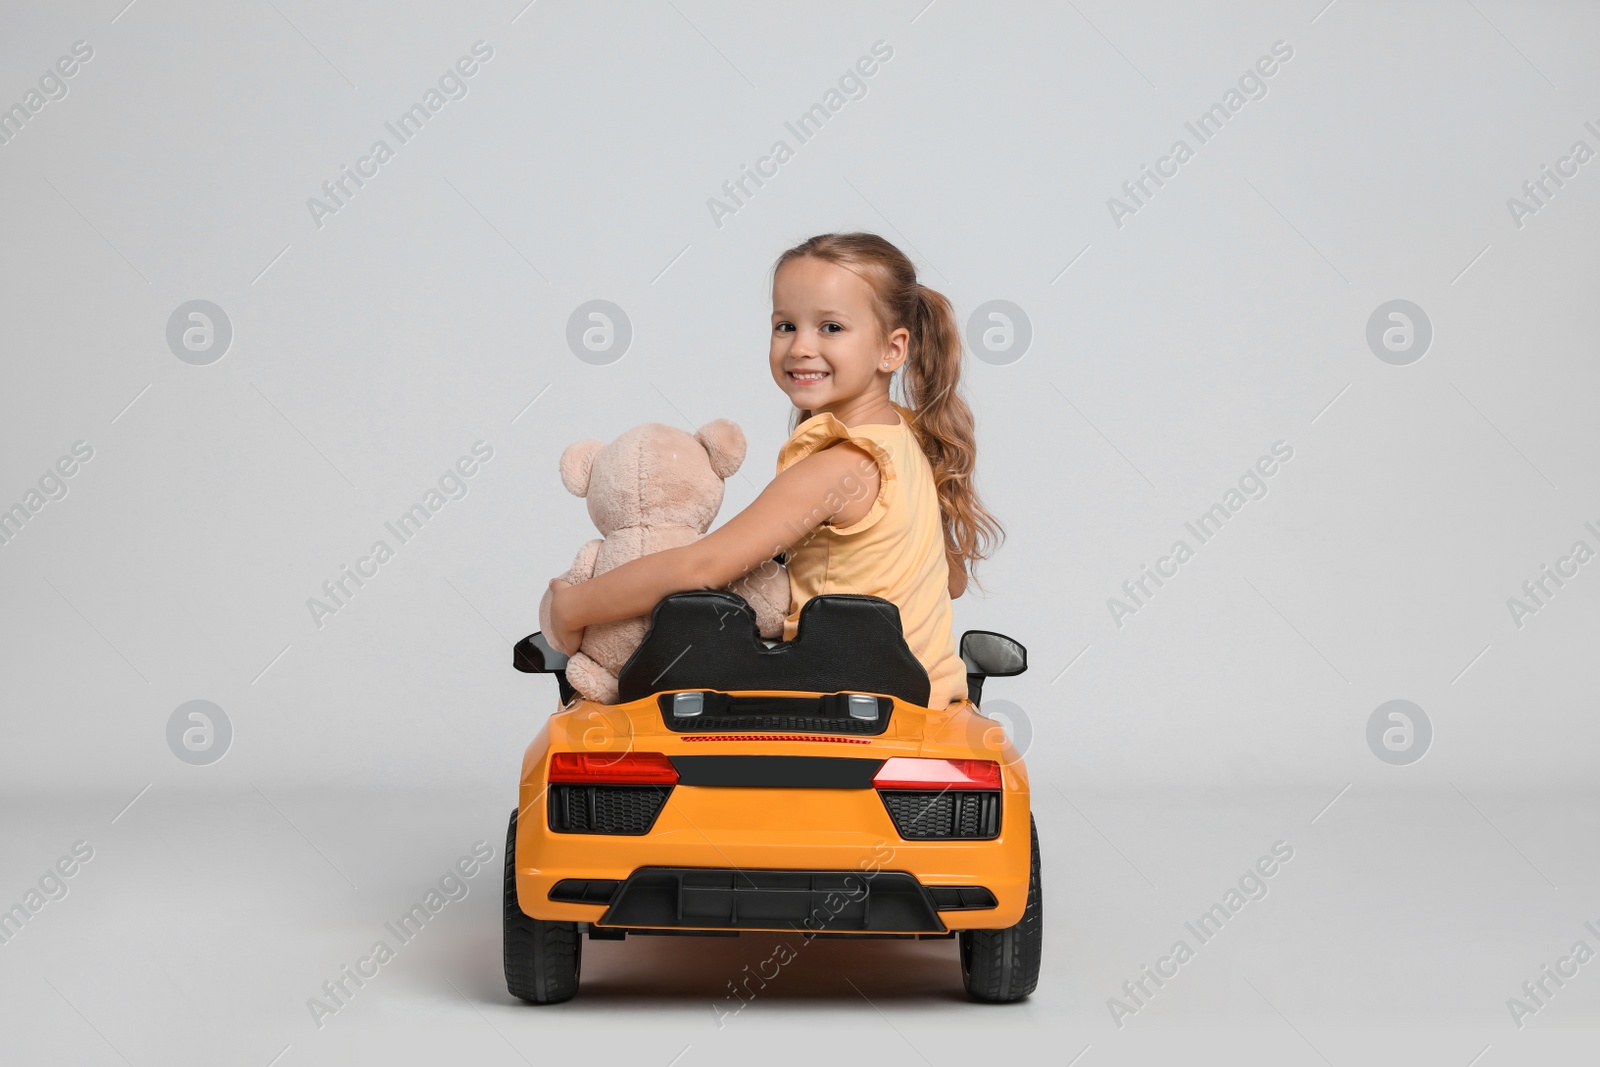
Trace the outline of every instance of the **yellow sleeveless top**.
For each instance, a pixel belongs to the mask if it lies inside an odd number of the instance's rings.
[[[825,523],[789,549],[787,556],[792,610],[785,622],[783,640],[794,639],[801,607],[813,596],[839,593],[873,595],[896,604],[907,644],[930,675],[930,708],[940,709],[967,696],[965,667],[958,654],[953,628],[953,605],[949,592],[949,566],[944,549],[942,521],[931,467],[910,428],[911,412],[895,404],[902,421],[898,425],[866,424],[848,428],[832,414],[822,412],[803,421],[778,453],[777,472],[839,441],[850,441],[874,457],[879,471],[879,492],[869,512],[860,521],[840,528]],[[838,488],[839,499],[859,499],[864,487],[852,477]]]

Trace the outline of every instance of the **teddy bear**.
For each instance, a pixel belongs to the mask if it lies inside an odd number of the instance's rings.
[[[692,543],[706,533],[722,505],[725,480],[738,470],[746,455],[746,440],[740,427],[730,420],[716,419],[692,434],[666,424],[648,423],[629,430],[609,444],[589,439],[569,446],[560,457],[560,477],[567,491],[586,499],[589,515],[603,537],[584,544],[562,581],[577,583],[644,555]],[[608,704],[618,700],[618,673],[648,632],[649,618],[642,616],[586,627],[579,650],[569,657],[565,671],[568,682],[585,698]],[[791,601],[787,572],[775,562],[758,567],[727,587],[751,604],[761,636],[779,639]],[[548,591],[540,604],[541,628],[550,631]]]

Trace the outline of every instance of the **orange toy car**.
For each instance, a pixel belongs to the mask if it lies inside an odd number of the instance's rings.
[[[525,751],[519,801],[508,826],[504,889],[504,965],[509,992],[537,1004],[568,1000],[577,992],[584,935],[597,940],[649,934],[735,935],[740,931],[796,931],[808,937],[959,938],[962,977],[970,996],[983,1001],[1021,1000],[1035,989],[1043,946],[1040,862],[1024,766],[1000,725],[977,710],[985,677],[1024,672],[1026,649],[1004,635],[970,630],[960,641],[969,681],[969,700],[930,710],[928,675],[906,645],[894,604],[871,596],[821,595],[805,603],[794,640],[770,645],[760,640],[749,605],[729,592],[672,595],[656,605],[645,641],[619,673],[619,703],[606,706],[579,698],[561,673],[566,660],[535,633],[517,644],[513,663],[520,671],[555,674],[563,702]]]

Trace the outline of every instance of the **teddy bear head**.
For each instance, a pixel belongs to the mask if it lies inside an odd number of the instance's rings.
[[[718,418],[691,434],[666,424],[648,423],[629,430],[609,444],[587,439],[568,447],[560,458],[562,484],[574,495],[586,498],[589,516],[602,534],[633,527],[689,526],[704,534],[716,516],[724,498],[724,480],[738,470],[746,453],[746,441],[738,424]]]

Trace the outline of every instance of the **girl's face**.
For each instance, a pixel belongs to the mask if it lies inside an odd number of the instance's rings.
[[[848,424],[894,417],[889,401],[890,376],[904,361],[910,331],[902,327],[892,332],[886,344],[880,335],[881,327],[870,305],[870,286],[853,271],[804,255],[780,266],[774,281],[770,366],[775,380],[799,410],[833,413]]]

